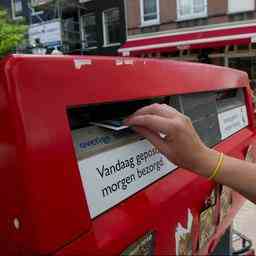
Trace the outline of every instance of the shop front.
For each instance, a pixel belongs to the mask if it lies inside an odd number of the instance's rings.
[[[256,31],[256,27],[255,23],[248,23],[239,25],[227,24],[221,26],[204,29],[182,32],[156,33],[149,36],[139,36],[131,38],[128,38],[127,42],[119,49],[119,53],[123,56],[150,57],[163,58],[208,63],[223,66],[227,66],[246,71],[251,79],[256,79],[256,70],[255,66],[256,60],[256,45],[255,41]]]

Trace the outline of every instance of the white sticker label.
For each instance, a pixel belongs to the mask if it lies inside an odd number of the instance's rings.
[[[218,116],[220,127],[221,135],[222,139],[224,139],[228,137],[245,127],[248,126],[248,119],[246,106],[242,106],[219,114]]]
[[[80,69],[84,66],[88,65],[92,65],[92,60],[90,59],[75,59],[74,61],[75,67],[76,69]]]
[[[124,62],[124,64],[129,65],[133,65],[134,64],[134,60],[132,59],[125,59]]]
[[[166,159],[157,149],[153,147],[151,143],[144,139],[124,146],[119,147],[109,151],[98,154],[83,160],[79,161],[79,167],[89,209],[91,218],[93,218],[114,206],[122,201],[170,172],[177,167]]]
[[[123,63],[123,59],[116,59],[115,63],[117,67],[118,66],[125,64]]]

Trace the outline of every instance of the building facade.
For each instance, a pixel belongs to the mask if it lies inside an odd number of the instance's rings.
[[[36,0],[0,0],[0,6],[4,7],[9,13],[10,18],[15,21],[24,21],[29,25],[28,32],[27,41],[24,45],[20,45],[17,49],[18,52],[31,52],[34,44],[38,41],[40,45],[50,52],[56,47],[61,48],[67,53],[71,52],[76,52],[80,47],[80,35],[78,18],[76,4],[75,7],[73,1],[67,1],[70,5],[64,4],[58,5],[58,1]]]
[[[25,0],[0,0],[0,7],[4,8],[4,9],[8,10],[10,17],[14,20],[19,20],[24,18],[25,17],[29,17],[29,9],[27,5],[27,1]]]
[[[117,55],[117,50],[126,41],[126,31],[124,7],[124,0],[110,0],[106,1],[98,0],[25,0],[0,0],[0,4],[8,9],[13,20],[18,20],[25,18],[29,25],[28,36],[29,45],[35,44],[35,42],[39,42],[51,52],[56,47],[67,54],[86,54],[109,55]]]
[[[256,79],[256,73],[254,69],[256,50],[255,44],[256,38],[256,19],[255,0],[245,0],[241,1],[235,0],[125,0],[125,4],[127,21],[127,41],[118,51],[125,56],[134,56],[168,58],[203,62],[228,66],[241,69],[247,71],[251,79]]]
[[[106,1],[98,0],[84,1],[86,0],[80,0],[84,8],[81,13],[80,21],[80,25],[81,35],[83,46],[84,52],[87,54],[114,55],[118,54],[117,49],[125,42],[126,38],[126,25],[125,21],[124,0],[110,0]]]

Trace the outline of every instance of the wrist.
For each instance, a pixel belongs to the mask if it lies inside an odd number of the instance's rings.
[[[221,154],[217,151],[206,147],[204,147],[201,152],[195,166],[194,171],[198,174],[205,177],[210,177],[219,160],[219,154]]]

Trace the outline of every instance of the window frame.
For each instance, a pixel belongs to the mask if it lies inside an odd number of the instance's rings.
[[[16,15],[15,0],[11,0],[11,9],[12,19],[14,20],[18,20],[23,19],[23,16],[22,15],[16,16]],[[23,12],[23,7],[22,0],[20,0],[21,4],[22,7],[21,12]]]
[[[80,16],[80,25],[82,40],[83,44],[85,40],[85,36],[86,32],[84,28],[85,28],[84,19],[85,16],[88,16],[93,14],[95,18],[96,22],[96,26],[95,24],[97,30],[98,30],[97,23],[97,17],[95,12],[89,12],[87,13],[86,13]],[[97,45],[88,47],[85,47],[85,49],[94,49],[98,48],[99,39],[98,37],[98,33],[97,35]]]
[[[156,1],[157,13],[157,18],[153,20],[147,21],[144,20],[144,0],[140,0],[140,9],[141,23],[141,27],[151,26],[154,25],[158,25],[160,22],[160,5],[159,0],[154,0]]]
[[[106,37],[105,17],[105,13],[112,10],[118,9],[119,11],[119,19],[121,22],[120,12],[120,8],[118,7],[115,7],[107,9],[102,12],[102,19],[103,35],[103,47],[109,47],[118,46],[122,43],[118,42],[114,43],[107,43],[106,41],[107,35]]]
[[[256,5],[254,0],[253,2],[253,6],[254,4],[253,9],[244,10],[240,11],[241,10],[234,11],[230,11],[230,7],[231,3],[229,3],[233,0],[228,0],[228,3],[227,14],[232,14],[230,15],[234,14],[243,13],[247,12],[254,11],[256,10]]]
[[[204,12],[197,14],[191,13],[193,14],[186,15],[182,15],[181,17],[180,13],[181,3],[179,2],[183,0],[176,0],[176,7],[177,21],[194,20],[192,19],[204,18],[208,16],[208,0],[203,0],[204,2]],[[194,8],[194,4],[192,1],[191,4],[192,8]],[[189,0],[191,1],[193,0]]]

